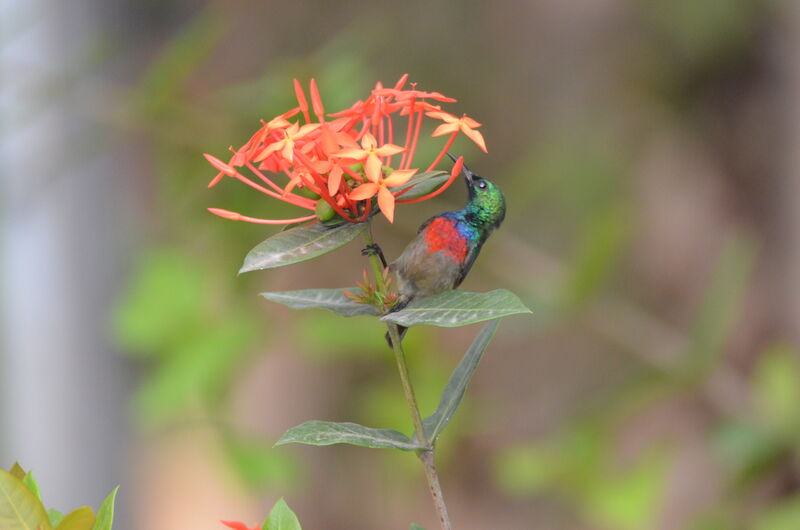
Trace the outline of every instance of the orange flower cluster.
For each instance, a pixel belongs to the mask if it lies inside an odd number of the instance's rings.
[[[310,82],[310,107],[300,82],[293,80],[298,106],[268,121],[239,149],[230,148],[233,154],[227,163],[209,154],[203,155],[219,172],[208,185],[213,186],[226,176],[236,179],[269,196],[315,213],[291,219],[260,219],[217,208],[209,208],[209,212],[228,219],[266,224],[290,224],[316,219],[327,220],[337,215],[348,222],[364,222],[371,215],[375,198],[380,211],[392,223],[396,204],[424,201],[440,193],[452,183],[460,170],[461,163],[457,164],[447,182],[430,194],[412,199],[400,199],[411,186],[404,186],[420,169],[412,167],[423,120],[427,117],[442,122],[430,136],[447,138],[438,155],[425,171],[432,171],[438,164],[461,132],[486,152],[485,140],[477,129],[481,124],[463,114],[460,119],[444,111],[436,104],[456,101],[439,93],[419,91],[413,83],[410,89],[404,89],[408,77],[407,73],[391,88],[384,88],[379,82],[364,101],[360,100],[344,111],[326,115],[315,81]],[[281,186],[276,183],[275,174],[285,176],[286,182]],[[254,178],[244,175],[245,168]],[[299,121],[289,121],[297,115]]]

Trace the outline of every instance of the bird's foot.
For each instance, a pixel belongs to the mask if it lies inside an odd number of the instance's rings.
[[[360,253],[364,256],[378,256],[382,263],[384,268],[387,267],[387,262],[381,248],[378,244],[373,243],[365,247]]]

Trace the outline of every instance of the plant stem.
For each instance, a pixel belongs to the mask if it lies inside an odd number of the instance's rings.
[[[415,437],[418,443],[429,448],[417,451],[417,455],[423,465],[430,491],[437,513],[442,530],[451,530],[451,525],[434,462],[434,449],[425,437],[422,420],[408,373],[404,352],[398,330],[397,325],[392,323],[386,323],[389,333],[406,399],[411,413],[415,431]]]
[[[425,438],[423,425],[413,388],[411,384],[404,352],[399,335],[397,325],[392,323],[387,323],[387,326],[392,345],[406,400],[411,414],[415,432],[415,438],[419,444],[428,447],[428,442]]]
[[[409,375],[404,352],[397,325],[393,323],[386,323],[400,377],[406,401],[410,411],[415,431],[415,438],[418,443],[426,448],[417,451],[417,455],[423,465],[430,491],[437,513],[442,530],[448,530],[452,529],[434,462],[434,449],[431,443],[426,439],[421,416]],[[383,278],[383,267],[377,255],[369,255],[370,260],[377,288],[380,293],[385,293],[386,287]],[[364,238],[367,245],[375,244],[369,227],[364,233]]]
[[[451,530],[452,528],[443,496],[436,469],[434,463],[434,449],[417,451],[417,456],[423,464],[431,495],[435,505],[440,524],[442,530]]]

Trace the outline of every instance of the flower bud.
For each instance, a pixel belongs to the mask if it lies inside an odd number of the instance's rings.
[[[325,200],[321,199],[316,202],[315,212],[318,218],[322,221],[328,221],[332,219],[336,214],[335,210]]]

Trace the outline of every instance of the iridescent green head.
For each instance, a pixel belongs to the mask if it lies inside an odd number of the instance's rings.
[[[466,209],[466,213],[479,228],[490,231],[498,227],[504,219],[506,210],[504,194],[492,180],[479,176],[463,165],[462,172],[466,181],[469,199]]]

